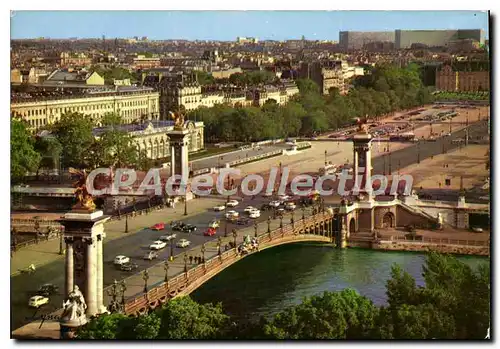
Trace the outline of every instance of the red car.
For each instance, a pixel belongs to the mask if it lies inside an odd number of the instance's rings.
[[[158,230],[163,230],[165,228],[165,224],[163,223],[158,223],[156,224],[152,227],[150,228],[153,230],[160,231]]]
[[[216,233],[216,229],[212,228],[208,228],[204,233],[204,236],[214,236]]]

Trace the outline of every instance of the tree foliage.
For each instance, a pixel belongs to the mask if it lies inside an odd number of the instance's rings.
[[[205,122],[206,139],[210,141],[257,141],[269,138],[278,138],[302,135],[310,135],[330,129],[335,129],[352,123],[354,117],[379,117],[401,109],[405,109],[430,103],[434,99],[428,88],[423,85],[420,79],[420,67],[414,64],[402,69],[392,65],[382,65],[372,69],[370,74],[356,78],[352,89],[345,95],[341,95],[338,89],[332,88],[326,96],[321,95],[319,86],[313,81],[308,79],[300,79],[296,80],[300,93],[286,105],[280,106],[270,102],[261,107],[234,108],[219,105],[212,108],[203,108],[192,111],[188,117]],[[230,79],[231,83],[241,86],[268,82],[274,79],[272,72],[253,72],[241,74],[233,74]]]
[[[10,142],[11,146],[11,180],[14,182],[18,182],[30,171],[34,171],[38,168],[41,158],[40,154],[34,149],[34,139],[27,129],[27,124],[20,120],[13,118],[11,121],[11,138]]]
[[[325,292],[321,295],[305,298],[301,304],[289,307],[269,318],[262,318],[258,321],[231,322],[230,318],[222,312],[222,305],[198,304],[188,297],[176,298],[150,314],[136,318],[131,318],[120,315],[105,315],[91,322],[79,331],[78,336],[83,339],[272,339],[276,340],[293,339],[484,339],[489,326],[490,312],[489,265],[484,263],[475,269],[453,257],[430,252],[423,268],[425,286],[417,286],[415,280],[398,266],[392,267],[392,277],[387,283],[388,305],[383,307],[376,307],[369,298],[359,295],[354,289],[345,289],[340,292]]]

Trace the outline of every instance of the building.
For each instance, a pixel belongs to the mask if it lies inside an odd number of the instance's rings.
[[[239,44],[256,44],[259,42],[258,38],[248,37],[237,37],[236,42]]]
[[[150,88],[142,88],[124,87],[110,90],[103,89],[95,92],[82,91],[78,93],[56,95],[55,91],[43,96],[26,93],[15,94],[11,95],[11,113],[13,116],[20,117],[27,121],[30,126],[31,130],[35,130],[58,121],[64,113],[73,112],[77,112],[82,113],[91,117],[99,123],[100,118],[105,114],[110,112],[117,113],[121,116],[125,123],[131,123],[135,121],[146,120],[159,120],[159,93]]]
[[[320,88],[321,94],[328,94],[331,88],[337,88],[342,95],[348,92],[348,81],[355,76],[364,74],[363,68],[348,65],[347,61],[317,61],[310,63],[303,63],[301,64],[299,76],[302,78],[308,78],[316,82]]]
[[[170,155],[170,145],[167,133],[173,130],[175,123],[171,120],[158,120],[154,121],[150,121],[146,123],[114,126],[132,136],[137,145],[138,150],[144,153],[149,159],[163,159]],[[199,121],[195,122],[187,120],[184,125],[189,132],[188,143],[188,152],[195,152],[204,149],[204,123]],[[107,127],[93,129],[94,136],[98,137],[108,129]]]
[[[374,43],[394,43],[395,39],[395,31],[366,32],[347,31],[339,31],[339,46],[344,50],[359,50],[363,49],[366,45]]]
[[[211,74],[214,78],[215,79],[228,79],[231,75],[239,73],[242,73],[242,71],[241,67],[234,67],[232,68],[216,70],[211,70]]]
[[[136,69],[145,69],[156,68],[161,66],[161,58],[159,57],[148,57],[144,55],[139,55],[135,56],[131,56],[127,57],[126,61],[130,64],[131,68]]]
[[[450,64],[446,64],[436,71],[436,90],[441,91],[458,91],[462,92],[467,91],[490,91],[490,77],[489,70],[474,70],[476,69],[459,70],[455,67],[454,69]]]
[[[421,45],[429,47],[445,47],[449,45],[449,43],[459,40],[472,39],[484,45],[484,33],[482,29],[460,29],[456,30],[395,30],[395,49],[408,49],[413,47],[411,46]]]
[[[92,63],[92,58],[88,57],[85,53],[78,53],[62,52],[60,55],[60,63],[61,67],[77,66],[82,67],[90,66]]]
[[[56,70],[49,75],[46,80],[44,85],[59,85],[63,86],[66,84],[97,85],[102,87],[104,84],[104,78],[100,76],[97,72],[77,71],[70,70]]]

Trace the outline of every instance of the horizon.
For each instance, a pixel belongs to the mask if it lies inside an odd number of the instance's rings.
[[[357,31],[361,32],[407,30],[438,30],[483,29],[485,39],[489,39],[489,12],[481,11],[324,11],[13,11],[11,18],[11,40],[23,40],[43,38],[53,40],[84,39],[116,39],[126,39],[136,37],[145,37],[153,41],[179,40],[194,41],[235,41],[237,37],[254,37],[262,41],[300,40],[303,36],[310,41],[339,41],[339,31]]]

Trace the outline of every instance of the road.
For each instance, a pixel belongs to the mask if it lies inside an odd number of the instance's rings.
[[[52,283],[60,286],[60,294],[52,297],[49,305],[40,311],[44,313],[49,313],[61,308],[63,299],[62,294],[64,287],[64,261],[60,259],[39,268],[34,275],[22,274],[11,278],[11,305],[14,310],[10,313],[12,318],[11,325],[13,329],[31,321],[34,311],[27,307],[27,299],[44,283]],[[159,260],[149,261],[142,260],[143,255],[149,250],[149,244],[166,232],[158,232],[145,228],[139,231],[104,243],[104,283],[106,287],[116,280],[121,280],[133,274],[116,270],[112,263],[115,256],[121,254],[129,256],[139,265],[138,272],[159,263],[170,255],[170,248],[166,248],[160,252]],[[403,168],[417,162],[419,152],[422,159],[442,153],[443,143],[447,150],[460,146],[451,142],[464,136],[464,130],[453,133],[451,137],[444,137],[434,142],[427,142],[423,141],[416,145],[392,152],[389,159],[387,155],[374,158],[373,163],[374,173],[383,173],[385,168],[388,173],[390,162],[392,172],[396,172],[398,167]],[[212,254],[216,253],[215,244],[216,237],[204,237],[203,232],[206,228],[208,222],[214,218],[220,218],[223,214],[209,209],[191,217],[185,221],[197,226],[198,230],[191,234],[177,233],[178,239],[188,235],[188,239],[192,242],[192,247],[197,249],[196,253],[200,256],[199,247],[203,242],[213,241],[207,250],[206,259]],[[132,283],[127,282],[128,286],[127,295],[131,295],[141,290],[144,284],[139,274],[130,278]],[[487,133],[487,123],[481,122],[470,126],[469,137],[473,138]],[[270,200],[262,197],[257,197],[253,200],[246,198],[238,207],[238,212],[248,205],[259,207]],[[150,274],[149,286],[160,281],[164,276],[161,265],[155,268],[156,272]],[[169,274],[171,276],[182,271],[184,264],[180,258],[172,264]],[[151,215],[144,227],[163,221],[153,217],[161,217],[161,213]],[[266,220],[269,213],[264,212],[259,220],[260,224],[259,231],[266,229]],[[239,231],[238,239],[240,242],[243,234],[253,233],[253,228],[249,227]],[[182,253],[184,249],[174,248],[174,255]],[[228,232],[235,228],[242,228],[229,223]],[[275,219],[272,224],[272,228],[279,226],[279,220]],[[218,234],[223,236],[224,228],[224,222]],[[198,200],[213,200],[213,198],[202,198]],[[232,237],[228,237],[227,241],[232,241]],[[300,210],[295,216],[300,216]],[[225,200],[220,198],[220,202]]]
[[[223,154],[207,158],[204,158],[192,161],[192,170],[197,170],[207,168],[212,168],[222,166],[226,163],[237,160],[259,155],[270,152],[289,148],[289,146],[284,143],[278,143],[280,144],[262,146],[257,148],[251,148]]]

